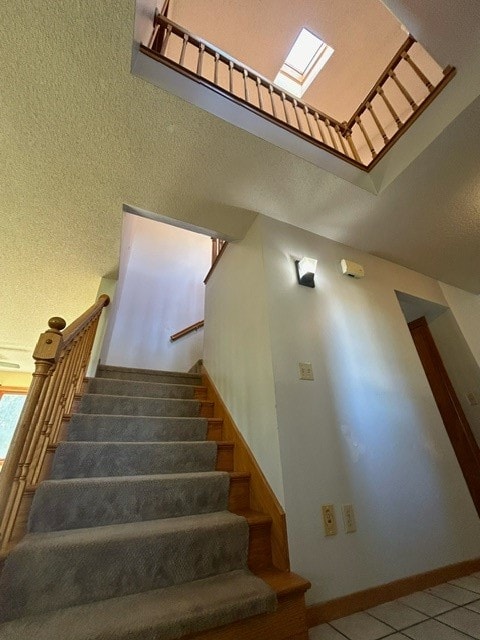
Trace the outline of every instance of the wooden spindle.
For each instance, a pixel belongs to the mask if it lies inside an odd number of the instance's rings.
[[[270,96],[271,103],[273,116],[276,117],[277,117],[275,104],[274,101],[274,96],[273,98],[274,91],[272,85],[270,84],[268,88],[268,89]]]
[[[293,109],[296,117],[297,125],[299,131],[303,132],[303,130],[299,116],[298,111],[298,103],[296,99],[294,99],[293,102]]]
[[[166,51],[167,46],[170,36],[172,32],[172,25],[168,24],[165,32],[164,35],[160,51],[160,55],[164,56]]]
[[[399,117],[395,110],[386,96],[384,91],[382,87],[377,87],[376,91],[380,95],[395,121],[399,130],[402,126],[402,122]]]
[[[335,124],[335,130],[339,139],[343,152],[348,157],[348,153],[342,133],[338,124]]]
[[[203,58],[205,49],[205,45],[202,43],[200,43],[199,52],[197,63],[197,67],[196,71],[197,75],[202,76]]]
[[[189,41],[189,37],[188,34],[184,34],[180,58],[179,60],[179,64],[184,67],[184,62],[186,51],[187,45]]]
[[[263,99],[261,90],[262,84],[260,79],[257,75],[256,81],[258,98],[259,105],[260,109],[264,110],[263,103]]]
[[[244,87],[244,91],[245,99],[248,103],[249,101],[248,82],[248,76],[249,78],[248,72],[245,68],[243,71]]]
[[[389,139],[381,123],[378,118],[372,105],[369,101],[368,103],[367,101],[366,106],[372,117],[380,133],[381,134],[385,144],[389,141]]]
[[[233,61],[230,60],[229,63],[229,90],[233,95],[233,71],[234,65]]]
[[[320,125],[320,120],[319,116],[317,112],[314,112],[314,118],[316,122],[319,133],[320,136],[323,143],[326,144],[327,144],[324,134]]]
[[[338,146],[332,132],[332,127],[330,122],[328,118],[325,119],[325,124],[331,140],[332,145],[338,152]]]
[[[284,92],[281,92],[281,98],[284,111],[285,119],[288,124],[290,124],[290,120],[288,114],[286,106],[286,96]]]
[[[426,76],[416,64],[412,59],[408,53],[409,52],[403,52],[401,55],[403,59],[407,62],[417,75],[425,85],[430,93],[434,91],[434,87],[433,85]]]
[[[413,111],[414,111],[419,107],[414,100],[411,95],[402,83],[401,83],[396,74],[393,70],[390,70],[389,73],[390,78],[393,80],[405,98],[409,103]]]
[[[310,136],[313,138],[314,138],[314,136],[312,128],[310,122],[309,115],[310,113],[308,108],[305,104],[303,107],[303,108],[309,131]]]
[[[350,149],[355,160],[359,162],[361,162],[360,156],[359,155],[352,137],[352,133],[350,129],[348,129],[345,134],[345,136],[349,145]]]
[[[371,153],[373,158],[377,157],[376,156],[376,152],[374,147],[363,124],[360,116],[356,116],[355,120],[361,131],[366,141]]]
[[[219,62],[220,56],[218,52],[215,52],[214,65],[214,83],[218,85],[219,84],[218,79],[218,72]]]

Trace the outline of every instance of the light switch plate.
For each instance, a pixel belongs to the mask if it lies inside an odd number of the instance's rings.
[[[299,365],[299,378],[302,380],[314,380],[312,364],[307,362],[300,362]]]
[[[471,392],[466,393],[466,395],[468,401],[471,406],[475,406],[479,404],[479,401],[475,393]]]
[[[352,533],[357,530],[355,517],[353,505],[351,504],[342,504],[342,513],[345,533]]]
[[[322,512],[324,528],[325,536],[332,536],[337,534],[337,526],[335,513],[335,509],[333,504],[327,504],[322,506]]]

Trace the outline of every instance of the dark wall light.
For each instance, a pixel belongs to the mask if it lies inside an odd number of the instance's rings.
[[[314,276],[317,264],[317,260],[308,257],[304,257],[299,260],[295,260],[295,264],[297,275],[298,282],[299,284],[313,288],[315,287],[314,280]]]

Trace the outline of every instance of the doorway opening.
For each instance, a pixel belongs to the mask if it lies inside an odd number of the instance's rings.
[[[415,346],[451,443],[477,511],[480,517],[480,369],[449,308],[400,292],[396,292],[399,303],[408,325]]]

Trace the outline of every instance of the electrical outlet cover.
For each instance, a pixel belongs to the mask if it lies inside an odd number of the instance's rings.
[[[352,504],[342,504],[342,513],[345,533],[352,533],[356,531],[356,523],[354,509]]]
[[[322,511],[324,528],[325,536],[332,536],[337,534],[337,526],[335,513],[335,509],[333,504],[327,504],[322,506]]]
[[[300,362],[299,365],[299,378],[302,380],[314,380],[312,364],[308,362]]]

